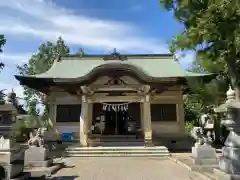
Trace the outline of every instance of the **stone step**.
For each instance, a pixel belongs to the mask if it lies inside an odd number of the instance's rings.
[[[123,139],[136,139],[136,135],[91,135],[90,138],[103,138],[108,139],[108,138]]]
[[[107,147],[116,146],[120,147],[118,146],[143,146],[144,144],[144,142],[88,142],[89,146],[96,146],[94,147],[98,146],[102,146]]]
[[[98,138],[100,139],[89,139],[88,142],[142,142],[145,140],[141,139],[116,139],[114,138],[110,139],[112,138],[104,139]]]
[[[169,150],[164,146],[158,146],[150,147],[140,146],[142,147],[134,146],[116,147],[115,146],[111,147],[83,147],[77,146],[75,147],[70,147],[66,148],[67,151],[71,150],[86,151],[84,150],[91,151],[96,151],[100,150],[105,151],[120,150],[124,151],[128,150],[126,151],[133,150]]]
[[[71,150],[73,151],[66,151],[64,152],[70,153],[77,154],[75,153],[80,153],[85,154],[83,153],[91,154],[95,153],[97,154],[110,153],[114,154],[121,153],[125,153],[132,154],[130,153],[134,154],[132,153],[136,154],[141,153],[139,154],[143,153],[147,153],[151,154],[158,153],[170,153],[166,150],[158,151],[146,151],[142,150],[141,152],[141,150],[135,151],[137,150],[131,151],[120,151],[116,150],[108,151],[86,151],[88,150],[84,151],[75,151]]]
[[[67,154],[66,157],[167,157],[170,155],[166,154]]]
[[[66,148],[65,152],[66,156],[79,157],[91,157],[110,156],[142,156],[147,156],[152,157],[152,156],[156,157],[161,156],[169,156],[169,152],[167,148],[163,146],[153,147],[148,147],[140,146],[142,147],[134,146],[130,147],[126,146],[127,147],[70,147]]]

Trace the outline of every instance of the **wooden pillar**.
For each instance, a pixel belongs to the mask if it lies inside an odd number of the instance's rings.
[[[57,115],[57,105],[55,101],[56,100],[50,99],[50,101],[48,105],[49,107],[49,117],[48,121],[50,128],[48,132],[50,133],[48,137],[48,139],[53,141],[58,140],[60,139],[60,135],[58,130],[57,127],[56,121]]]
[[[178,104],[176,104],[177,115],[177,119],[179,127],[179,131],[180,133],[184,133],[185,131],[185,120],[184,109],[184,105],[183,96],[181,92],[180,95],[179,99]]]
[[[140,102],[140,111],[141,125],[141,132],[144,138],[144,116],[143,111],[144,113],[143,104],[144,103]]]
[[[80,142],[81,146],[87,146],[88,144],[88,126],[89,116],[88,118],[89,112],[89,105],[87,95],[82,95],[81,111],[80,122]]]
[[[51,121],[53,124],[54,126],[56,123],[57,110],[57,106],[55,102],[51,102],[49,105],[49,117]]]
[[[91,128],[93,119],[93,104],[94,103],[90,102],[88,104],[88,130],[89,134],[92,134]]]
[[[143,125],[144,129],[143,128],[144,132],[144,137],[145,145],[147,146],[151,146],[152,144],[152,133],[151,116],[151,112],[150,99],[150,95],[148,94],[146,94],[144,99],[143,106],[143,117],[144,121]]]

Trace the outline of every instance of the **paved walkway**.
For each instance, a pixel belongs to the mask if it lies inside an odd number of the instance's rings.
[[[128,157],[110,157],[88,158],[71,158],[73,157],[65,159],[66,163],[70,167],[61,170],[56,174],[54,175],[54,179],[65,180],[187,180],[192,179],[189,171],[185,168],[169,159],[152,158],[142,157],[144,158]],[[193,178],[197,180],[199,178]],[[76,166],[72,168],[71,166]]]

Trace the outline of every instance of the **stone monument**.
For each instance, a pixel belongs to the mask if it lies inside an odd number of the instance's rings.
[[[225,104],[221,105],[218,109],[220,111],[226,111],[226,118],[222,120],[222,124],[226,126],[229,130],[230,131],[228,136],[222,149],[222,155],[219,160],[219,168],[215,169],[214,170],[215,174],[219,176],[222,179],[235,179],[240,179],[240,134],[239,136],[240,130],[240,104],[239,100],[236,100],[235,93],[235,91],[233,91],[230,85],[229,89],[226,94],[227,96],[227,100]]]
[[[28,142],[28,144],[29,148],[25,151],[25,160],[24,162],[27,169],[27,171],[31,172],[31,177],[36,177],[49,176],[54,172],[58,170],[62,167],[63,163],[55,164],[53,162],[53,158],[50,157],[49,150],[47,146],[44,141],[44,135],[47,130],[47,128],[36,128],[34,132],[30,133],[30,138]]]
[[[193,165],[192,170],[197,170],[201,169],[207,171],[212,171],[214,167],[216,167],[217,166],[216,151],[211,145],[212,141],[211,134],[212,133],[208,132],[207,135],[204,135],[202,127],[194,127],[192,131],[191,130],[191,135],[196,141],[193,147],[192,148],[192,155]]]
[[[47,167],[51,165],[52,163],[52,159],[49,159],[49,151],[47,147],[45,146],[43,136],[44,138],[44,133],[46,130],[46,128],[39,128],[32,132],[30,134],[30,138],[28,142],[29,147],[25,152],[25,166],[32,167]]]
[[[207,108],[207,113],[204,114],[200,116],[199,121],[200,127],[202,127],[203,134],[208,137],[210,138],[211,144],[215,139],[215,129],[214,131],[215,123],[215,118],[213,114],[215,114],[213,110],[214,109],[209,106]]]

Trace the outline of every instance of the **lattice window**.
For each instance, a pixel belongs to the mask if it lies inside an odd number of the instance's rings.
[[[152,121],[177,121],[177,113],[176,104],[151,104],[151,117]]]
[[[81,105],[79,104],[77,105],[57,105],[57,113],[56,122],[78,122],[80,121],[81,109]]]

